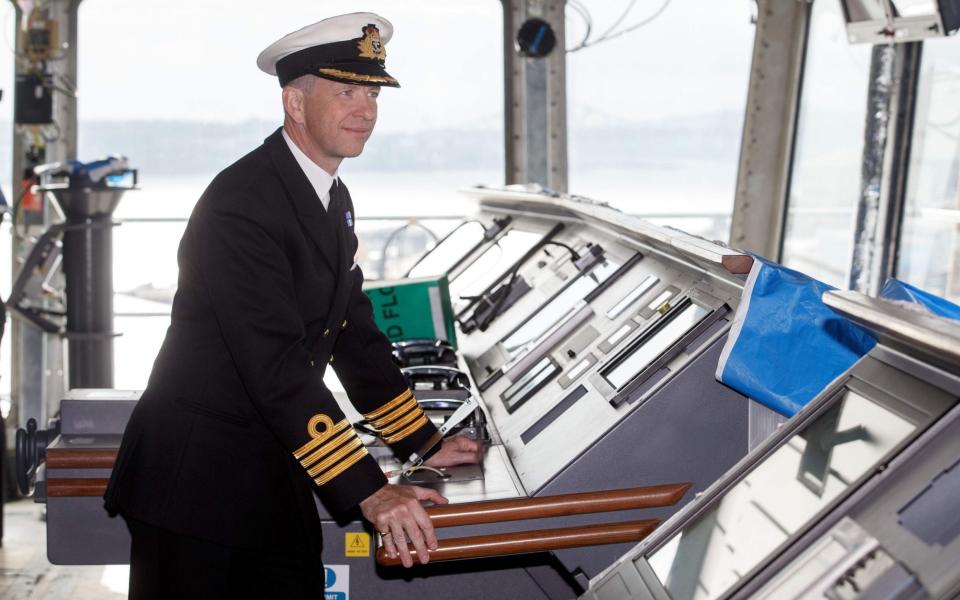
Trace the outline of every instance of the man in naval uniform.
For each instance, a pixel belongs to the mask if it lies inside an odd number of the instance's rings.
[[[373,13],[357,13],[330,18],[283,37],[260,54],[257,66],[280,79],[285,117],[283,127],[215,178],[195,206],[178,250],[179,280],[170,326],[147,385],[127,427],[105,498],[108,511],[123,515],[132,534],[130,598],[322,598],[324,575],[321,560],[321,525],[313,499],[314,491],[335,515],[357,508],[383,534],[386,551],[412,566],[408,541],[424,564],[437,541],[421,501],[446,502],[435,490],[389,484],[322,380],[326,365],[332,365],[355,407],[401,460],[425,453],[436,430],[420,408],[391,357],[389,341],[374,325],[371,306],[362,291],[363,275],[353,260],[357,247],[351,196],[336,174],[342,159],[359,155],[374,128],[380,86],[399,87],[383,66],[393,25]],[[475,440],[449,438],[426,463],[435,467],[480,461],[482,448]]]

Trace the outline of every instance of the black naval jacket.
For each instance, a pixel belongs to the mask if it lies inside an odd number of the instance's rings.
[[[322,379],[327,363],[332,364],[352,403],[403,461],[435,432],[391,359],[389,341],[374,325],[371,305],[361,290],[362,270],[352,265],[358,242],[353,230],[353,205],[342,182],[332,194],[329,215],[278,130],[264,144],[220,173],[197,202],[178,250],[179,278],[170,325],[147,386],[127,426],[105,498],[107,509],[172,531],[236,547],[284,551],[319,551],[321,527],[312,496],[314,489],[333,513],[349,509],[387,483],[379,467],[363,446]]]

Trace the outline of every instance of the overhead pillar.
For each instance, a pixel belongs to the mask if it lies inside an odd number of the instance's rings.
[[[29,252],[34,242],[50,222],[49,208],[43,198],[29,192],[34,179],[25,175],[36,165],[48,160],[63,160],[76,154],[76,128],[77,16],[80,0],[49,0],[42,2],[27,0],[9,0],[15,7],[16,25],[14,61],[15,84],[12,96],[14,104],[12,200],[15,206],[12,251],[12,281],[18,276],[22,262]],[[30,418],[44,424],[53,413],[64,389],[62,340],[20,320],[13,320],[5,333],[11,337],[11,411],[3,426],[11,430],[25,426]],[[0,457],[14,456],[7,440],[14,440],[14,435],[0,435],[4,447]],[[6,489],[7,478],[0,477],[0,506],[12,489]],[[0,474],[11,464],[0,465]]]
[[[565,50],[565,0],[502,0],[504,13],[505,131],[506,183],[537,183],[556,191],[567,192],[567,164]]]
[[[810,18],[811,4],[805,0],[758,0],[756,32],[750,76],[730,237],[731,246],[756,253],[772,260],[779,260],[781,256],[799,101]]]
[[[869,88],[868,92],[860,195],[857,206],[850,275],[848,288],[875,297],[886,280],[895,274],[899,240],[906,201],[908,174],[922,45],[920,41],[899,44],[875,45],[872,51]]]

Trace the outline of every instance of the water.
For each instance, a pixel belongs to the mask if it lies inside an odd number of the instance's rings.
[[[114,230],[115,331],[121,335],[115,341],[115,388],[138,389],[144,388],[152,365],[169,323],[169,299],[177,283],[176,251],[186,223],[182,222],[138,222],[134,219],[186,219],[213,175],[169,176],[160,177],[143,174],[139,189],[126,194],[115,215],[118,220],[130,219]],[[675,165],[659,165],[639,173],[637,169],[597,168],[571,178],[571,192],[609,202],[631,213],[719,213],[721,218],[666,219],[666,223],[715,238],[725,238],[728,220],[722,215],[732,207],[735,172],[734,165],[689,162]],[[340,173],[350,189],[359,218],[405,215],[467,216],[476,210],[473,200],[456,193],[457,189],[478,184],[502,182],[501,170],[466,169],[429,172],[394,171],[386,173],[352,172],[347,162]],[[378,265],[380,238],[402,222],[365,223],[358,225],[360,233],[380,231],[366,241],[367,256]],[[0,354],[0,393],[9,394],[9,336],[5,336]],[[428,222],[441,235],[453,222]],[[421,246],[428,239],[423,235],[412,243],[406,242],[406,250]],[[367,266],[364,272],[376,274],[376,268]],[[4,280],[9,282],[9,270]]]

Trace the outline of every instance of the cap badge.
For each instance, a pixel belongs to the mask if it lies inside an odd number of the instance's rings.
[[[372,24],[367,24],[363,29],[363,35],[358,42],[359,57],[383,61],[386,56],[386,52],[381,40],[379,31],[376,25]]]

